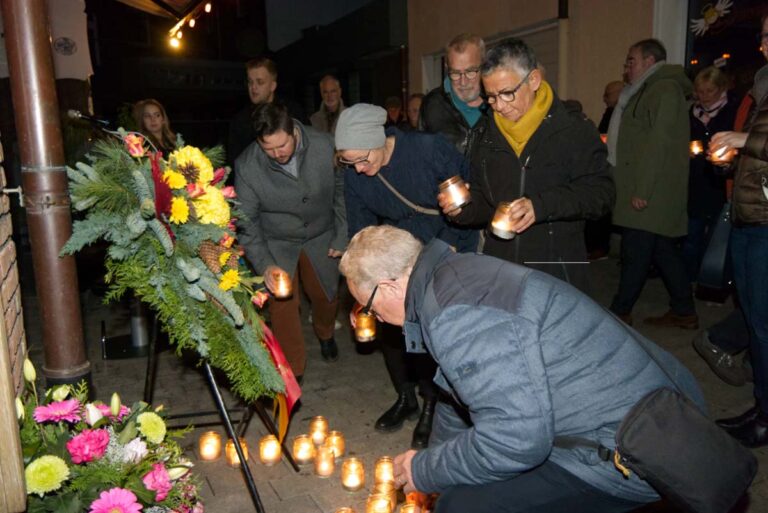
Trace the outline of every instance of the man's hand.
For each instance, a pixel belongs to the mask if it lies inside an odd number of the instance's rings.
[[[264,278],[266,287],[270,290],[270,292],[274,293],[275,281],[274,275],[286,272],[277,266],[270,265],[265,269],[264,274]]]
[[[335,258],[339,258],[343,255],[343,251],[335,250],[337,249],[330,248],[328,251],[328,257]]]
[[[511,207],[509,212],[512,219],[517,219],[517,222],[510,227],[511,231],[518,233],[522,233],[536,222],[536,218],[532,203],[530,199],[524,197],[516,200],[511,203]]]
[[[395,487],[398,488],[402,487],[405,494],[416,491],[413,481],[411,470],[411,465],[413,457],[416,455],[417,451],[413,450],[409,450],[395,457],[394,462],[394,471]]]
[[[454,217],[458,215],[462,210],[461,208],[453,208],[453,203],[449,194],[442,192],[437,195],[438,203],[441,209],[444,214],[450,217]],[[467,189],[469,190],[470,186],[466,184]]]
[[[640,211],[645,210],[643,209],[647,208],[648,202],[642,198],[636,197],[633,196],[630,201],[631,201],[631,205],[635,210]]]

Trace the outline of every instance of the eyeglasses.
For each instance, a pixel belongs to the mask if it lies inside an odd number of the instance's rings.
[[[378,288],[378,283],[373,289],[373,290],[366,304],[361,311],[361,313],[366,313],[364,314],[372,313],[376,314],[375,313],[372,309],[372,304],[376,293]]]
[[[517,92],[528,79],[530,76],[533,70],[530,70],[525,76],[517,86],[510,90],[501,91],[497,94],[485,94],[486,101],[490,104],[495,104],[498,98],[507,103],[515,101],[515,95]]]
[[[462,71],[456,70],[448,69],[447,73],[449,77],[452,81],[459,81],[463,75],[467,80],[473,80],[478,77],[479,72],[479,68],[470,68]]]
[[[353,166],[359,164],[369,163],[369,158],[372,150],[369,150],[365,157],[360,158],[352,160],[347,160],[340,156],[338,158],[338,162],[345,165],[349,166]]]

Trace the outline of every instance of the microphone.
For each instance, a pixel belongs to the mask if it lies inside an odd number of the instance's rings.
[[[73,109],[69,109],[67,112],[67,116],[71,119],[78,120],[85,120],[97,125],[105,127],[109,125],[109,121],[85,114],[84,114],[77,110]]]

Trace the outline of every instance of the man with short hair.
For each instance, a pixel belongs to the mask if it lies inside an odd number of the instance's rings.
[[[657,39],[646,39],[629,47],[625,67],[628,84],[622,91],[612,114],[607,136],[608,160],[613,166],[617,193],[613,214],[613,224],[622,227],[620,283],[610,309],[631,325],[631,312],[644,287],[652,263],[657,268],[671,297],[668,311],[660,316],[647,318],[644,322],[651,325],[698,329],[698,321],[684,260],[676,239],[687,234],[687,208],[690,129],[686,97],[692,93],[692,86],[681,65],[666,65],[666,49]]]
[[[614,513],[630,511],[659,498],[648,483],[633,473],[625,479],[611,461],[602,461],[594,448],[567,448],[562,436],[586,438],[613,450],[617,427],[633,405],[656,388],[678,388],[704,412],[706,404],[693,376],[675,358],[623,324],[587,296],[551,275],[485,255],[456,253],[439,238],[424,246],[408,232],[391,226],[367,227],[353,237],[339,265],[357,302],[368,304],[380,320],[403,327],[408,347],[417,350],[424,344],[439,366],[434,380],[446,399],[437,404],[429,449],[402,453],[394,459],[395,487],[440,494],[435,513]]]
[[[614,109],[618,101],[619,96],[625,85],[622,81],[612,81],[607,84],[604,89],[604,93],[602,98],[606,108],[598,126],[598,129],[601,134],[607,133],[609,122]]]
[[[480,118],[486,107],[481,96],[481,88],[480,67],[485,57],[485,42],[478,36],[467,32],[457,36],[446,45],[445,54],[446,77],[442,85],[429,92],[422,100],[420,125],[424,131],[443,134],[456,146],[460,153],[466,154],[470,132]]]
[[[338,261],[347,243],[346,211],[344,201],[343,174],[334,169],[334,146],[331,137],[292,119],[283,105],[263,102],[254,112],[253,121],[257,144],[251,144],[235,162],[235,186],[244,216],[240,224],[242,231],[240,239],[245,249],[246,256],[258,274],[263,275],[268,289],[274,291],[274,274],[282,271],[291,275],[293,295],[288,299],[270,299],[268,304],[274,332],[294,373],[300,377],[304,372],[306,356],[299,312],[300,286],[310,299],[314,331],[319,340],[322,357],[327,361],[335,361],[339,354],[333,334],[337,307]]]
[[[334,75],[326,75],[320,80],[319,85],[322,101],[319,110],[313,114],[310,118],[311,125],[319,131],[333,134],[340,114],[345,108],[342,96],[342,91],[339,80]]]

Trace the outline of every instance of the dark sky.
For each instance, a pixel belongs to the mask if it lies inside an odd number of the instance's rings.
[[[325,25],[355,10],[371,1],[369,0],[266,0],[266,10],[268,29],[268,46],[272,51],[276,51],[300,38],[302,29],[316,25]]]

